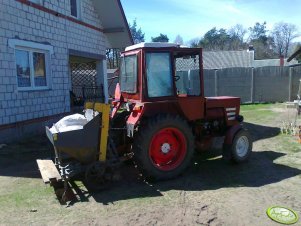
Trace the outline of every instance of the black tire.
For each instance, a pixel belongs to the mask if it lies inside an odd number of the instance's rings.
[[[134,137],[133,149],[134,155],[134,160],[137,166],[142,172],[145,177],[150,179],[161,180],[165,180],[173,178],[180,174],[190,165],[191,161],[194,151],[194,138],[190,127],[187,122],[178,116],[172,115],[159,115],[149,118],[147,122],[140,127]],[[185,144],[179,148],[172,149],[172,145],[171,144],[166,154],[163,153],[163,146],[168,143],[161,144],[161,150],[156,150],[156,152],[162,152],[158,154],[169,155],[169,151],[176,153],[180,153],[178,158],[179,158],[178,162],[168,170],[164,170],[159,167],[164,167],[167,165],[160,166],[155,164],[154,160],[151,156],[150,146],[154,143],[153,138],[157,136],[162,137],[157,135],[163,130],[169,130],[173,131],[177,131],[174,133],[179,133],[182,140],[185,139],[185,143],[183,142],[179,142],[180,138],[175,140],[181,145],[183,143]],[[180,146],[174,145],[178,148]],[[185,151],[179,151],[184,150],[185,147]],[[170,132],[171,134],[174,132]],[[177,157],[173,157],[174,159]]]
[[[253,143],[250,135],[248,131],[244,129],[242,129],[236,134],[231,145],[224,145],[224,156],[229,156],[224,159],[230,160],[235,163],[241,163],[247,161],[250,157],[252,150]]]

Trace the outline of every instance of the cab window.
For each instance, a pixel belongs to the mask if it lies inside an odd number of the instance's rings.
[[[166,52],[162,52],[160,53],[146,53],[146,72],[148,92],[148,96],[151,97],[160,97],[173,96],[173,88],[172,69],[170,57],[170,53]]]
[[[198,54],[194,55],[179,54],[175,54],[174,58],[175,60],[175,75],[176,87],[178,96],[198,96],[201,94],[200,85],[200,77],[199,56]]]
[[[126,56],[121,58],[120,75],[120,87],[122,92],[131,93],[136,93],[137,91],[137,55],[129,55],[131,56]]]

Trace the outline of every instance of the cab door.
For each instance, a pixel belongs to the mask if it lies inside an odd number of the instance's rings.
[[[188,120],[193,120],[200,119],[204,118],[204,108],[205,102],[203,92],[203,85],[202,62],[201,53],[200,49],[180,49],[179,51],[175,51],[173,56],[174,60],[174,76],[176,91],[178,102],[182,111]]]

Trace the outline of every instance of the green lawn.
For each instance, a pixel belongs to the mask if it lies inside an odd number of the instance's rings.
[[[274,104],[260,104],[242,105],[240,114],[244,116],[244,121],[247,123],[253,123],[259,125],[263,125],[271,127],[279,128],[279,129],[283,126],[283,122],[291,122],[295,120],[295,115],[287,110],[284,103],[278,103]],[[270,138],[265,141],[263,141],[261,145],[268,150],[278,150],[282,152],[291,153],[297,153],[301,152],[301,144],[297,142],[299,137],[288,134],[283,134],[280,130],[278,135]],[[301,116],[297,116],[297,125],[301,125]]]
[[[275,109],[278,108],[280,109],[285,107],[284,106],[283,104],[253,104],[251,105],[242,105],[241,108],[241,115],[243,115],[246,121],[250,122],[263,123],[265,124],[275,120],[279,114],[279,112],[276,112]]]

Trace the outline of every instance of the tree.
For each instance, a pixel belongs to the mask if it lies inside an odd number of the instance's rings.
[[[114,69],[119,67],[120,63],[120,51],[121,53],[120,49],[112,48],[114,49],[107,49],[106,51],[107,65],[108,69]]]
[[[185,44],[184,43],[183,38],[179,35],[177,35],[174,41],[174,43],[181,45]]]
[[[265,43],[259,40],[252,40],[249,44],[251,47],[252,45],[255,51],[255,58],[256,60],[265,59],[270,59],[277,58],[277,54],[275,53],[274,48],[273,40],[271,37],[267,37],[267,41]]]
[[[228,30],[228,34],[232,37],[236,37],[243,42],[244,40],[245,34],[246,36],[247,30],[242,26],[244,25],[238,24],[235,25]]]
[[[244,40],[244,37],[246,33],[246,29],[241,25],[240,26],[239,24],[234,26],[228,30],[222,28],[220,29],[216,29],[216,27],[213,28],[205,33],[205,34],[200,40],[196,39],[191,40],[190,42],[190,46],[193,47],[201,47],[205,49],[206,50],[239,50],[246,47],[246,44]]]
[[[230,28],[227,33],[230,37],[229,49],[232,50],[237,50],[246,48],[246,44],[244,41],[245,36],[247,32],[247,30],[240,24],[236,24],[236,25]]]
[[[266,42],[268,38],[267,35],[268,30],[266,28],[266,22],[264,22],[261,24],[258,22],[256,22],[254,26],[249,28],[250,34],[250,38],[249,36],[250,41],[254,40],[258,40],[264,43]]]
[[[156,37],[151,37],[153,43],[154,42],[169,42],[169,39],[167,35],[160,33],[160,35]]]
[[[192,48],[196,48],[200,46],[199,45],[200,39],[199,38],[196,38],[192,39],[188,42],[190,47]]]
[[[141,28],[137,29],[137,24],[136,19],[134,19],[133,24],[129,24],[129,26],[133,40],[135,44],[140,43],[145,41],[145,33],[142,32]]]
[[[208,50],[225,50],[227,49],[227,45],[230,39],[230,38],[225,29],[221,29],[217,30],[216,27],[212,28],[212,29],[205,33],[204,37],[200,40],[199,45],[200,46],[205,49]]]
[[[276,56],[275,52],[273,50],[274,46],[274,42],[272,37],[268,36],[268,31],[266,28],[266,21],[261,24],[257,21],[254,26],[249,28],[250,33],[249,38],[249,42],[248,44],[253,46],[255,50],[255,59],[260,59],[275,58]]]
[[[275,25],[272,32],[272,36],[274,40],[276,51],[279,56],[289,57],[288,56],[288,51],[291,44],[292,40],[298,37],[297,29],[296,25],[282,22],[280,22],[276,24]]]

